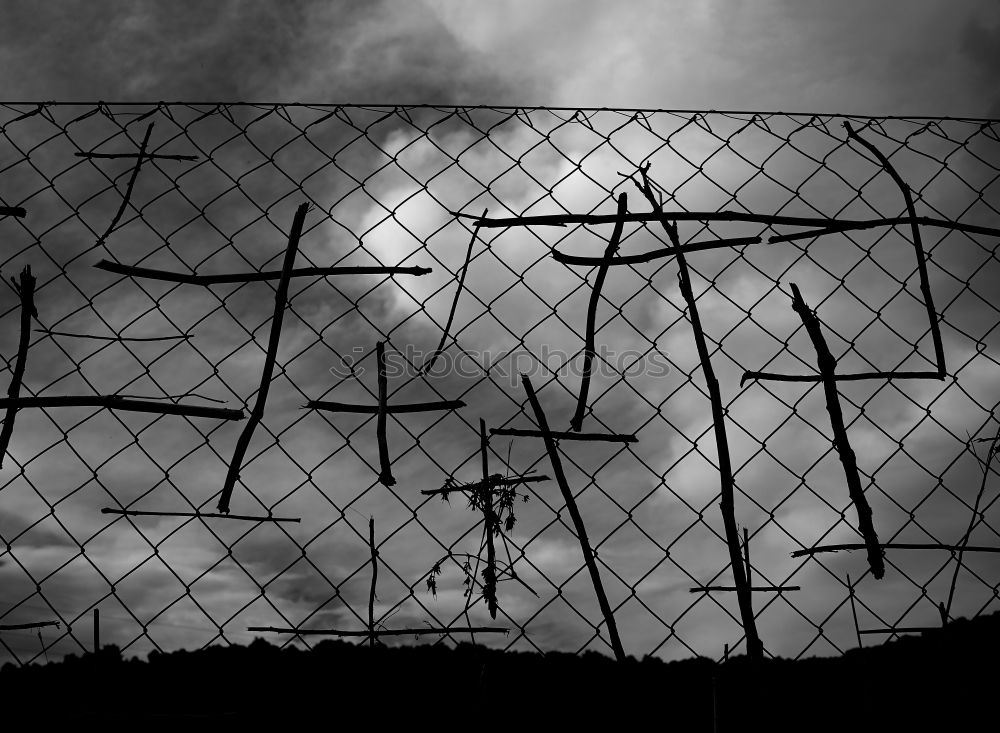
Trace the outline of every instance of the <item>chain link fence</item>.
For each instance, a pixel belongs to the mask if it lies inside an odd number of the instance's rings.
[[[708,386],[668,236],[635,183],[643,170],[675,225],[684,256],[725,415],[737,521],[757,631],[767,655],[835,654],[942,620],[993,612],[1000,592],[996,498],[983,439],[997,433],[1000,144],[997,121],[722,112],[215,104],[88,105],[44,103],[0,105],[0,270],[0,352],[7,367],[9,443],[0,478],[0,643],[5,659],[23,663],[92,650],[91,617],[99,609],[102,640],[133,654],[251,640],[250,627],[453,630],[419,636],[423,642],[468,642],[463,626],[502,626],[508,634],[470,635],[477,642],[515,650],[611,651],[608,629],[543,442],[525,432],[538,428],[519,375],[529,375],[553,431],[569,431],[587,372],[582,431],[635,436],[635,442],[559,440],[561,457],[626,654],[678,658],[747,650],[720,500],[720,459]],[[821,546],[863,543],[827,408],[833,383],[886,566],[876,580],[863,551],[791,553]],[[818,320],[840,374],[881,373],[881,377],[823,383],[809,332],[792,305],[792,283]],[[457,490],[491,475],[540,479],[512,485],[492,511]],[[280,278],[297,207],[308,203],[291,277]],[[919,233],[893,176],[862,140],[884,156],[912,194]],[[262,381],[275,312],[283,313],[271,375]],[[798,381],[742,380],[747,371],[804,376]],[[379,573],[373,594],[368,520],[372,517]],[[231,515],[215,509],[231,473]],[[624,192],[628,215],[615,233],[616,199]],[[284,634],[276,642],[310,645],[316,636]],[[479,419],[492,430],[483,467]],[[443,410],[405,411],[398,405],[440,403]],[[930,323],[922,278],[933,295]]]

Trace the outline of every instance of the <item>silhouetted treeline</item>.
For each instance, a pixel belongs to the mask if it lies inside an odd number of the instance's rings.
[[[905,724],[912,730],[950,730],[995,719],[992,702],[998,676],[993,670],[1000,646],[1000,613],[971,620],[957,620],[941,631],[848,652],[840,657],[752,662],[740,655],[720,664],[702,657],[667,663],[650,658],[619,663],[601,654],[502,652],[464,644],[453,649],[438,645],[369,648],[340,641],[322,641],[312,651],[278,647],[260,638],[249,645],[151,654],[148,661],[121,658],[116,647],[106,647],[100,655],[69,656],[59,663],[18,667],[8,663],[0,672],[4,722],[29,719],[41,724],[59,720],[143,722],[154,721],[287,724],[318,723],[335,730],[349,724],[421,723],[443,728],[510,729],[547,723],[594,725],[607,720],[621,726],[653,724],[666,731],[693,731],[818,730],[889,731]]]

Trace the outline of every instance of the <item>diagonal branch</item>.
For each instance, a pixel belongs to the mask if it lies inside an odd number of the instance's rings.
[[[309,205],[301,204],[295,213],[282,268],[282,275],[277,287],[274,302],[274,308],[266,357],[254,406],[246,425],[237,442],[218,504],[218,512],[229,514],[231,497],[244,458],[254,431],[262,419],[275,364],[284,312],[286,307],[291,270],[297,252],[305,218]]]
[[[31,318],[38,316],[34,301],[36,279],[31,273],[30,266],[26,265],[20,273],[19,281],[11,280],[20,298],[20,329],[18,351],[7,394],[10,399],[15,400],[19,397],[26,365],[27,354],[29,346]],[[8,406],[0,435],[0,468],[2,468],[12,435],[17,409],[16,403]]]
[[[153,127],[152,121],[148,126],[136,157],[136,161],[119,208],[108,227],[98,240],[98,244],[103,244],[119,222],[130,201],[133,189],[141,166],[143,161],[146,156],[146,149]]]
[[[858,513],[859,530],[865,542],[870,567],[876,580],[884,577],[885,569],[883,556],[873,522],[872,512],[862,488],[855,454],[851,446],[846,430],[835,378],[836,361],[829,349],[822,332],[819,320],[804,302],[796,285],[790,284],[793,294],[792,307],[800,317],[817,353],[817,365],[822,376],[827,409],[830,419],[836,448],[843,466],[851,499]]]
[[[596,336],[596,313],[600,298],[600,294],[608,272],[609,264],[604,263],[599,266],[591,292],[587,315],[583,366],[580,390],[576,410],[571,422],[571,430],[578,432],[582,429],[582,423],[586,409],[594,357],[596,356],[595,340]],[[617,204],[618,211],[614,229],[605,251],[603,259],[607,261],[611,260],[618,250],[624,226],[623,218],[627,212],[627,194],[620,193]]]

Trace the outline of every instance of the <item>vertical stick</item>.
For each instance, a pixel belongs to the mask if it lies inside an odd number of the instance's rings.
[[[610,264],[606,262],[599,266],[591,292],[588,309],[586,328],[584,356],[581,384],[576,410],[571,422],[571,430],[579,432],[582,427],[582,423],[586,410],[593,363],[596,353],[595,339],[596,323],[596,313],[602,290]],[[604,260],[610,259],[618,249],[624,226],[624,217],[627,212],[627,194],[623,193],[618,197],[617,217],[612,235],[604,253]]]
[[[854,593],[854,589],[849,575],[846,575],[849,592],[849,596],[854,624],[859,648],[863,646],[857,617]]]
[[[123,215],[128,204],[141,166],[146,153],[146,149],[153,127],[152,121],[148,126],[140,146],[139,152],[120,206],[107,229],[99,239],[98,244],[104,243],[118,223]]]
[[[743,532],[746,573],[746,581],[748,586],[752,591],[751,569],[749,545],[748,532],[747,528],[744,527]]]
[[[599,604],[607,624],[612,648],[618,662],[625,662],[626,658],[619,636],[615,620],[607,598],[587,535],[585,526],[574,498],[566,479],[555,442],[550,432],[547,420],[527,375],[522,374],[521,378],[540,430],[543,434],[545,444],[555,476],[574,525]]]
[[[229,514],[231,497],[244,458],[254,431],[262,419],[275,364],[284,311],[287,304],[287,297],[292,268],[297,252],[308,204],[301,204],[295,213],[283,263],[281,275],[275,296],[273,317],[269,337],[269,342],[259,388],[253,409],[238,440],[218,504],[218,512]]]
[[[95,654],[99,653],[101,648],[100,635],[100,617],[98,608],[93,608],[93,638],[94,652]]]
[[[27,353],[29,346],[31,318],[37,316],[34,298],[36,279],[31,273],[30,266],[26,265],[20,273],[19,281],[11,280],[20,298],[20,329],[18,350],[14,368],[8,388],[8,398],[18,399],[26,366]],[[7,408],[0,437],[0,468],[3,468],[3,461],[8,449],[13,431],[17,407],[12,405]]]
[[[684,298],[691,323],[700,362],[709,394],[713,418],[713,426],[717,447],[720,476],[720,510],[723,517],[726,539],[741,618],[747,644],[747,654],[750,659],[763,659],[763,646],[757,632],[750,588],[745,574],[735,515],[734,481],[725,423],[725,411],[723,407],[720,387],[712,366],[705,336],[690,279],[689,269],[684,255],[680,250],[680,242],[676,225],[661,219],[661,223],[671,243],[675,248],[680,290]],[[662,213],[662,205],[655,196],[647,176],[649,163],[640,169],[642,184],[636,183],[656,213]]]
[[[374,519],[370,516],[369,525],[369,542],[372,568],[368,610],[369,646],[374,647],[376,638],[374,620],[374,607],[377,578],[377,553],[374,535]]]
[[[822,379],[828,412],[834,437],[834,443],[844,469],[850,496],[858,514],[859,529],[865,542],[869,565],[875,578],[880,579],[884,577],[885,569],[882,552],[873,522],[872,511],[863,491],[855,455],[848,438],[840,403],[835,377],[836,361],[829,349],[822,332],[819,320],[804,302],[796,285],[792,282],[791,287],[793,293],[792,306],[801,319],[817,353],[817,363]]]
[[[487,563],[484,573],[484,596],[486,600],[491,618],[495,620],[497,612],[497,591],[496,558],[494,539],[494,531],[498,524],[493,505],[493,492],[489,483],[488,460],[488,442],[485,422],[481,417],[479,421],[480,427],[481,447],[483,478],[483,506],[487,551]]]
[[[928,317],[935,353],[938,378],[944,379],[947,373],[942,338],[930,288],[925,255],[918,225],[916,221],[916,213],[910,189],[883,153],[871,143],[860,137],[853,129],[849,122],[845,120],[844,125],[849,137],[856,140],[876,157],[899,188],[903,196],[911,226],[911,233],[916,255],[920,288]]]
[[[378,392],[377,436],[380,466],[379,481],[386,486],[391,486],[396,483],[391,471],[391,466],[389,458],[386,430],[387,416],[387,395],[388,389],[385,362],[384,342],[378,341],[376,345]]]

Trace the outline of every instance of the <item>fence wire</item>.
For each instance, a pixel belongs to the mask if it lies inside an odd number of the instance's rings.
[[[997,432],[1000,143],[996,121],[744,113],[431,107],[43,103],[0,105],[0,270],[0,350],[10,382],[4,420],[10,442],[0,475],[0,647],[18,664],[92,650],[91,619],[100,610],[102,640],[131,653],[247,642],[263,628],[344,630],[406,644],[392,629],[424,629],[423,641],[483,643],[508,649],[612,651],[613,640],[581,548],[575,513],[582,520],[625,654],[677,658],[747,651],[736,587],[745,581],[764,654],[833,654],[947,620],[995,611],[1000,584],[991,437]],[[678,281],[678,246],[683,253],[724,415],[742,560],[734,575],[731,537],[720,508],[720,461],[711,392],[692,328],[692,307]],[[884,578],[872,574],[841,439],[849,440],[884,562]],[[548,418],[577,511],[561,493],[520,374],[528,375]],[[816,319],[836,363],[837,381],[826,380],[807,322],[792,305],[793,283]],[[572,429],[636,440],[574,441]],[[288,633],[274,640],[310,646],[318,637]],[[911,212],[882,154],[913,196]],[[846,430],[831,423],[830,384]],[[655,203],[674,216],[666,226],[649,216]],[[461,632],[461,628],[505,627],[506,635]],[[797,375],[799,381],[779,381],[746,373]],[[490,501],[462,487],[490,486]],[[636,185],[645,171],[654,199]],[[630,216],[616,224],[616,199]],[[372,564],[369,518],[379,558]]]

